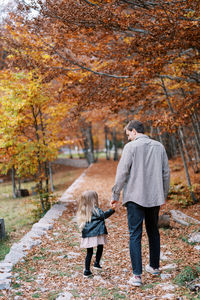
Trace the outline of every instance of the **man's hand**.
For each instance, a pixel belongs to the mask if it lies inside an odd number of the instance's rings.
[[[114,200],[111,200],[110,203],[112,209],[115,209],[117,207],[118,201]]]

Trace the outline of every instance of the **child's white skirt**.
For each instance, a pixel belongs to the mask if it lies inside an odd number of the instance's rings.
[[[104,235],[94,236],[96,237],[91,237],[81,238],[80,248],[88,248],[95,247],[99,245],[103,245],[107,243],[107,238],[106,234],[102,234]]]

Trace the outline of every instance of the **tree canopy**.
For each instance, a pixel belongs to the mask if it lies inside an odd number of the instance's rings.
[[[11,73],[2,70],[2,75],[7,84],[12,71],[15,77],[25,73],[22,83],[27,80],[25,91],[23,84],[17,80],[18,87],[8,85],[10,90],[15,93],[14,98],[25,96],[30,105],[31,98],[41,102],[44,126],[47,130],[45,137],[48,145],[63,140],[63,136],[73,137],[80,142],[82,136],[76,135],[78,128],[100,120],[106,125],[113,126],[120,125],[134,116],[141,119],[149,125],[158,128],[160,132],[167,132],[176,136],[179,146],[184,148],[184,126],[190,126],[195,144],[197,160],[199,155],[199,101],[200,91],[199,87],[200,21],[199,17],[200,5],[198,0],[181,1],[169,0],[164,1],[156,0],[107,0],[103,1],[77,0],[48,0],[44,1],[36,0],[29,2],[17,0],[17,7],[10,15],[1,34],[1,44],[7,53],[7,66]],[[15,123],[22,117],[19,122],[28,122],[24,114],[28,107],[23,105],[23,113],[17,117]],[[62,125],[62,135],[59,129]],[[26,89],[30,90],[29,95]],[[48,140],[50,134],[52,138]]]

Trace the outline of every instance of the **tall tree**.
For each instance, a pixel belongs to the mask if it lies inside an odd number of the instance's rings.
[[[48,163],[56,158],[58,149],[63,143],[66,132],[60,133],[60,125],[69,110],[70,106],[60,106],[54,103],[54,99],[50,93],[49,88],[42,84],[42,79],[37,72],[16,73],[5,71],[1,73],[1,79],[0,88],[2,92],[0,109],[1,111],[0,130],[0,145],[2,158],[0,168],[5,173],[10,169],[15,169],[17,175],[21,177],[24,176],[36,175],[38,185],[41,198],[41,203],[43,211],[47,210],[48,201],[44,200],[43,193],[48,191],[48,182],[49,176],[48,167]],[[46,187],[43,186],[43,180],[46,180]]]
[[[62,82],[60,92],[57,100],[62,105],[70,100],[77,105],[70,111],[71,116],[65,119],[71,122],[73,118],[78,118],[82,111],[87,111],[107,107],[113,112],[117,113],[123,110],[133,110],[136,117],[142,117],[144,121],[150,121],[153,126],[159,126],[164,131],[172,133],[176,132],[177,128],[186,125],[193,126],[196,149],[198,154],[198,126],[193,123],[199,109],[199,54],[200,44],[199,12],[200,4],[198,0],[182,1],[170,0],[166,2],[156,0],[152,2],[135,0],[80,1],[64,0],[58,1],[48,0],[44,2],[37,0],[32,0],[31,4],[18,0],[18,9],[9,19],[4,43],[11,54],[9,58],[10,66],[29,70],[37,67],[43,75],[43,82],[50,82],[53,78]],[[160,79],[164,79],[170,92],[170,101],[174,107],[173,114],[169,109],[165,94]],[[33,10],[37,12],[33,17]]]

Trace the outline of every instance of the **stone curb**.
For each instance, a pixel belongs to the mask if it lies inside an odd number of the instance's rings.
[[[15,243],[10,247],[10,252],[6,255],[4,260],[0,261],[0,290],[6,289],[10,289],[12,275],[11,271],[12,271],[13,266],[23,259],[27,255],[29,250],[34,246],[41,244],[41,236],[45,234],[47,235],[47,230],[52,229],[54,224],[55,220],[60,219],[59,218],[67,208],[67,204],[73,201],[73,193],[75,189],[79,184],[83,182],[83,178],[86,171],[84,171],[73,183],[63,194],[59,200],[59,203],[52,206],[52,207],[38,222],[33,225],[31,230],[17,243]]]
[[[200,221],[199,221],[196,219],[189,216],[188,216],[182,212],[178,210],[170,210],[171,215],[174,221],[176,221],[176,222],[181,224],[182,225],[189,226],[191,224],[200,224]]]

